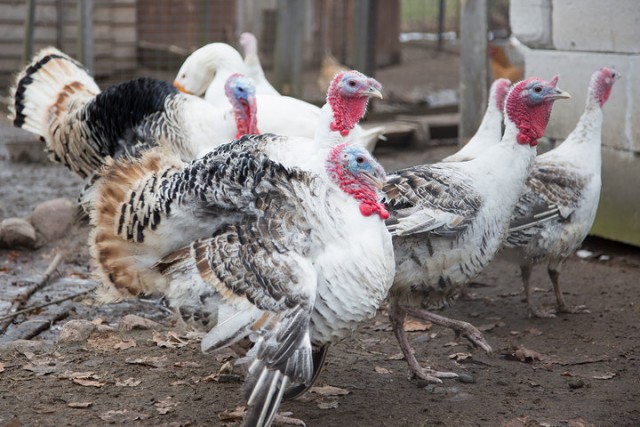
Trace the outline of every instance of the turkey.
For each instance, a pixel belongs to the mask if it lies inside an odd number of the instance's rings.
[[[508,235],[504,242],[500,256],[520,266],[527,300],[528,313],[530,317],[553,317],[554,313],[544,311],[534,305],[532,298],[532,291],[529,280],[533,265],[545,262],[555,293],[558,313],[571,313],[585,311],[585,306],[574,307],[566,305],[560,288],[559,277],[562,264],[577,249],[588,233],[594,220],[599,200],[601,185],[601,140],[603,117],[602,108],[608,99],[615,81],[620,77],[611,68],[603,68],[593,73],[588,89],[586,107],[576,127],[560,146],[537,157],[523,193],[516,206],[512,217]]]
[[[313,377],[312,342],[333,343],[350,335],[359,322],[373,316],[391,285],[394,264],[390,236],[384,224],[388,214],[375,192],[384,184],[385,172],[363,147],[342,143],[332,147],[326,155],[318,153],[315,160],[320,167],[316,172],[287,167],[268,158],[268,148],[283,139],[269,134],[245,137],[217,148],[202,158],[183,166],[151,151],[137,161],[111,165],[100,187],[100,197],[93,220],[96,227],[92,237],[92,254],[106,282],[113,281],[128,287],[136,273],[163,278],[167,286],[160,289],[177,311],[208,331],[202,342],[202,350],[206,352],[231,345],[250,336],[254,344],[245,359],[250,364],[246,381],[248,406],[246,425],[270,425],[288,383],[309,384]],[[166,254],[152,253],[162,239],[171,239],[175,243]],[[135,253],[136,269],[125,265]]]
[[[244,61],[247,71],[247,75],[253,79],[262,89],[261,93],[264,93],[279,96],[280,94],[268,81],[265,76],[258,54],[258,43],[255,35],[249,32],[245,32],[240,35],[239,42],[243,49],[244,57]]]
[[[209,235],[210,224],[178,216],[175,224],[168,228],[154,226],[160,214],[149,209],[149,193],[154,194],[160,192],[160,181],[144,178],[144,171],[129,168],[128,172],[138,174],[136,179],[144,184],[132,191],[129,184],[133,178],[111,176],[107,181],[110,185],[102,193],[114,195],[115,199],[101,204],[96,215],[96,224],[106,224],[97,228],[92,244],[94,256],[104,285],[100,293],[101,300],[107,302],[142,294],[165,293],[169,286],[167,279],[152,268],[161,258],[199,238]],[[342,287],[352,275],[361,276],[361,286],[377,294],[390,286],[395,267],[390,239],[386,230],[367,232],[360,225],[354,226],[350,235],[345,235],[344,244],[329,248],[334,256],[320,259],[318,265],[328,264],[327,275],[318,285],[318,296],[312,317],[314,360],[314,379],[318,375],[330,344],[342,336],[342,332],[331,332],[336,328],[340,331],[353,325],[354,315],[343,315],[335,311],[333,306],[341,291],[350,292]],[[264,151],[268,157],[288,167],[297,167],[320,174],[325,172],[325,158],[333,148],[347,141],[357,122],[365,113],[369,97],[379,96],[380,84],[356,71],[349,71],[335,77],[327,95],[328,103],[322,108],[317,134],[313,140],[291,137],[269,138],[252,149]],[[347,241],[357,242],[364,239],[372,262],[362,270],[345,261],[334,266],[338,258],[350,259],[353,249]],[[134,225],[132,229],[121,228],[114,234],[115,214]],[[377,205],[361,204],[362,215],[370,215],[377,209]],[[305,391],[308,384],[299,385],[286,396],[293,397]],[[121,212],[117,206],[141,206],[140,210],[128,208]],[[147,227],[143,237],[138,238],[137,227]],[[127,182],[126,187],[119,186],[121,181]],[[135,203],[139,199],[145,203]]]
[[[13,88],[10,116],[16,126],[38,135],[44,140],[51,159],[61,163],[82,178],[89,178],[100,169],[108,158],[136,154],[151,147],[159,145],[186,161],[194,158],[218,145],[231,140],[240,132],[253,132],[248,127],[252,121],[255,128],[255,95],[249,79],[235,76],[227,91],[230,103],[225,109],[216,108],[196,97],[183,94],[167,83],[148,78],[141,78],[115,85],[102,92],[82,65],[55,48],[46,48],[36,55],[29,66],[19,73]]]
[[[230,46],[223,43],[212,43],[201,48],[192,53],[184,62],[174,81],[174,86],[185,92],[200,96],[204,95],[205,100],[218,107],[228,106],[228,102],[225,98],[223,92],[224,83],[229,75],[237,72],[246,73],[246,68],[238,52]],[[259,86],[256,88],[257,106],[259,112],[258,127],[262,132],[288,136],[298,136],[308,138],[313,138],[320,119],[320,108],[307,102],[291,97],[270,94]],[[366,130],[357,125],[357,131],[350,137],[372,152],[379,138],[384,132],[384,127],[378,126]],[[381,93],[377,97],[382,98]]]
[[[501,140],[502,134],[503,112],[505,99],[511,84],[510,80],[504,79],[498,79],[493,82],[490,89],[488,105],[479,128],[471,139],[459,150],[455,153],[443,159],[442,162],[455,162],[471,160],[482,154],[491,146],[496,144]]]
[[[445,306],[459,291],[461,286],[477,275],[491,260],[498,249],[507,230],[510,216],[521,192],[535,156],[535,144],[546,128],[554,100],[570,97],[567,93],[557,88],[557,77],[549,82],[536,78],[530,78],[515,85],[509,93],[506,102],[506,129],[501,142],[488,147],[483,154],[472,160],[462,162],[415,166],[390,174],[383,190],[385,194],[384,200],[391,216],[388,225],[392,233],[396,263],[396,275],[389,296],[390,301],[389,316],[396,336],[413,375],[428,381],[439,382],[438,376],[451,376],[451,374],[422,369],[412,352],[403,327],[407,315],[452,328],[489,353],[491,349],[478,330],[468,323],[444,318],[426,310]]]

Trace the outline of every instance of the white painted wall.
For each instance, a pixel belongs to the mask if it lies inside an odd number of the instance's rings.
[[[604,109],[603,140],[603,186],[598,215],[591,233],[607,238],[640,245],[640,2],[636,0],[511,0],[510,16],[513,33],[526,47],[525,52],[525,77],[536,76],[547,79],[560,75],[559,87],[571,94],[572,100],[556,102],[546,135],[558,139],[564,139],[574,127],[584,108],[587,88],[591,74],[602,66],[614,67],[623,77],[617,82]]]

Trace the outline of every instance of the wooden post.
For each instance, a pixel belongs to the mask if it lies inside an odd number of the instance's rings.
[[[487,85],[488,81],[487,32],[488,27],[487,20],[487,0],[461,0],[460,5],[460,104],[459,145],[465,144],[474,134],[481,122],[487,101],[488,93]]]
[[[445,0],[439,0],[438,21],[438,33],[437,50],[442,52],[443,47],[444,31],[445,9]]]
[[[27,13],[24,30],[25,30],[25,36],[23,44],[23,64],[27,64],[31,58],[33,54],[33,42],[35,26],[35,0],[27,0]]]
[[[305,7],[307,7],[307,1],[295,0],[278,0],[276,40],[275,52],[274,79],[275,86],[285,95],[296,97],[301,97],[302,91],[301,77],[302,73],[303,53],[303,31],[305,12]]]
[[[78,0],[79,19],[78,50],[78,57],[80,61],[89,71],[92,75],[94,70],[94,60],[93,56],[94,52],[93,47],[93,22],[92,18],[93,14],[93,0]]]
[[[361,72],[369,76],[374,76],[376,61],[375,54],[376,40],[377,0],[356,0],[355,33],[355,68]]]

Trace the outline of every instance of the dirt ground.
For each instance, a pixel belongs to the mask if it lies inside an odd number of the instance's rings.
[[[355,335],[334,347],[316,386],[334,386],[339,390],[321,388],[281,407],[310,426],[640,426],[640,330],[640,294],[637,289],[640,272],[640,249],[590,237],[583,246],[592,253],[588,258],[571,257],[561,277],[568,302],[587,305],[592,312],[546,319],[528,319],[518,269],[496,260],[467,290],[467,296],[440,314],[471,322],[483,330],[495,353],[490,356],[470,347],[467,341],[456,341],[453,332],[437,327],[409,333],[412,345],[422,365],[462,373],[461,381],[451,379],[438,386],[407,379],[407,368],[388,323],[384,306],[375,318],[363,324]],[[240,425],[232,411],[245,403],[241,392],[242,370],[219,372],[231,353],[201,355],[197,336],[174,331],[171,315],[155,300],[135,301],[96,307],[89,296],[82,296],[18,318],[4,337],[0,337],[0,426],[82,426],[111,424],[153,426]],[[0,317],[6,313],[12,300],[38,279],[59,250],[66,254],[58,269],[60,276],[73,278],[73,283],[56,281],[32,297],[29,306],[75,294],[88,288],[90,272],[86,242],[87,227],[78,226],[64,239],[33,251],[0,251]],[[4,144],[0,138],[0,217],[25,216],[40,202],[62,196],[74,199],[82,183],[60,166],[9,163]],[[408,148],[381,147],[375,153],[387,169],[437,160],[454,149],[448,146],[419,151]],[[101,324],[88,339],[74,345],[55,342],[64,323],[73,319],[86,319]],[[30,341],[12,341],[20,327],[41,322],[53,313],[61,313],[59,321]],[[537,267],[532,277],[538,302],[551,307],[554,299],[544,267]],[[160,323],[150,329],[118,330],[122,317],[132,313]],[[523,362],[515,357],[517,347],[532,350]]]

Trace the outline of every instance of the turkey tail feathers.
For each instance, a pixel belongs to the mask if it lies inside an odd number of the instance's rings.
[[[10,112],[9,117],[15,126],[26,130],[43,137],[49,136],[51,124],[65,114],[71,105],[76,106],[78,99],[91,99],[101,92],[95,81],[81,64],[60,51],[52,47],[48,47],[36,54],[29,65],[16,76],[15,83],[11,89],[12,101],[9,108]]]

